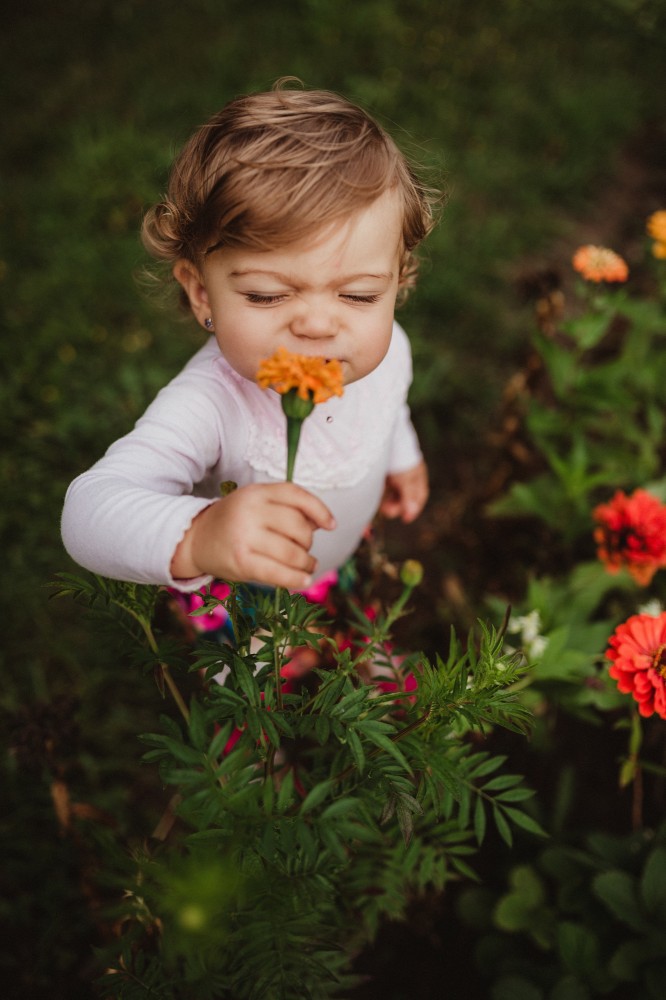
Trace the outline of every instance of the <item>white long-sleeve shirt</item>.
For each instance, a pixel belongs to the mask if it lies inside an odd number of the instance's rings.
[[[213,337],[157,396],[131,432],[114,443],[94,466],[74,480],[67,491],[62,518],[62,537],[68,553],[82,566],[101,575],[138,583],[163,584],[190,592],[211,581],[209,576],[175,581],[169,568],[176,547],[200,511],[219,498],[221,482],[232,480],[240,486],[284,481],[286,470],[286,423],[279,395],[237,374],[224,359]],[[315,532],[312,552],[318,563],[317,577],[338,567],[353,553],[380,503],[387,474],[405,471],[417,465],[422,457],[406,403],[411,377],[411,353],[405,332],[395,323],[387,356],[371,374],[345,388],[344,395],[317,405],[303,425],[293,480],[322,499],[337,520],[336,530]]]

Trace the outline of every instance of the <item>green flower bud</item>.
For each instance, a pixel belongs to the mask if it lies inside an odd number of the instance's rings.
[[[302,399],[298,394],[297,389],[291,389],[286,393],[281,396],[282,408],[286,416],[291,419],[301,421],[308,417],[314,408],[314,403],[311,393],[307,399]]]
[[[423,578],[423,565],[417,560],[410,559],[403,562],[400,572],[400,579],[403,584],[408,587],[413,588],[419,585]]]
[[[178,915],[178,921],[183,929],[190,932],[198,932],[202,930],[208,922],[208,917],[204,910],[200,905],[194,904],[189,904],[182,907]]]

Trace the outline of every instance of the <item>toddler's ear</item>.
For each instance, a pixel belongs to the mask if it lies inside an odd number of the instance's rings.
[[[180,259],[175,263],[172,273],[187,295],[194,315],[199,323],[205,327],[205,321],[210,315],[210,307],[207,292],[200,273],[193,263],[184,259]]]

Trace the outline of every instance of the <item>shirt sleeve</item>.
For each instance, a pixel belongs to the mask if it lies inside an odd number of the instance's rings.
[[[395,473],[405,472],[419,465],[424,460],[416,432],[413,426],[408,405],[404,403],[397,417],[390,455],[388,473]]]
[[[416,432],[413,426],[407,401],[407,394],[412,381],[412,363],[411,348],[407,335],[397,322],[394,326],[394,337],[396,344],[394,362],[399,368],[403,382],[403,399],[395,422],[388,467],[388,473],[400,473],[413,468],[424,460]]]
[[[224,406],[218,404],[217,393],[223,399],[223,387],[214,384],[214,376],[189,368],[161,391],[131,433],[115,442],[95,465],[72,482],[66,494],[61,525],[64,546],[73,559],[88,570],[108,577],[144,584],[170,585],[189,592],[211,581],[209,576],[176,581],[169,570],[174,551],[196,516],[216,499],[192,494],[196,487],[219,461],[224,431]],[[233,401],[227,400],[227,421],[236,417]]]

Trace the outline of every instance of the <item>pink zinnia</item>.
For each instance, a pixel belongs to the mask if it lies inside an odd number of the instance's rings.
[[[405,700],[413,704],[416,700],[416,696],[410,693],[416,691],[418,687],[418,682],[416,676],[411,671],[404,676],[396,674],[397,679],[393,681],[381,679],[376,681],[376,687],[383,693],[392,693],[403,692],[405,696],[395,700],[398,702]]]
[[[215,581],[208,587],[196,592],[184,593],[169,587],[169,592],[176,600],[180,607],[188,617],[188,621],[197,631],[202,632],[210,631],[222,628],[228,620],[229,616],[226,610],[221,604],[209,610],[206,614],[191,616],[191,612],[200,609],[204,604],[204,594],[208,591],[212,596],[221,601],[228,597],[230,590],[229,585]]]
[[[301,592],[306,599],[311,603],[325,604],[330,591],[338,582],[338,573],[334,569],[326,573],[309,587]]]
[[[613,663],[608,672],[617,682],[619,691],[632,695],[637,702],[640,715],[648,717],[655,713],[666,720],[666,611],[655,617],[648,614],[638,614],[631,617],[617,628],[610,638],[606,656]]]

